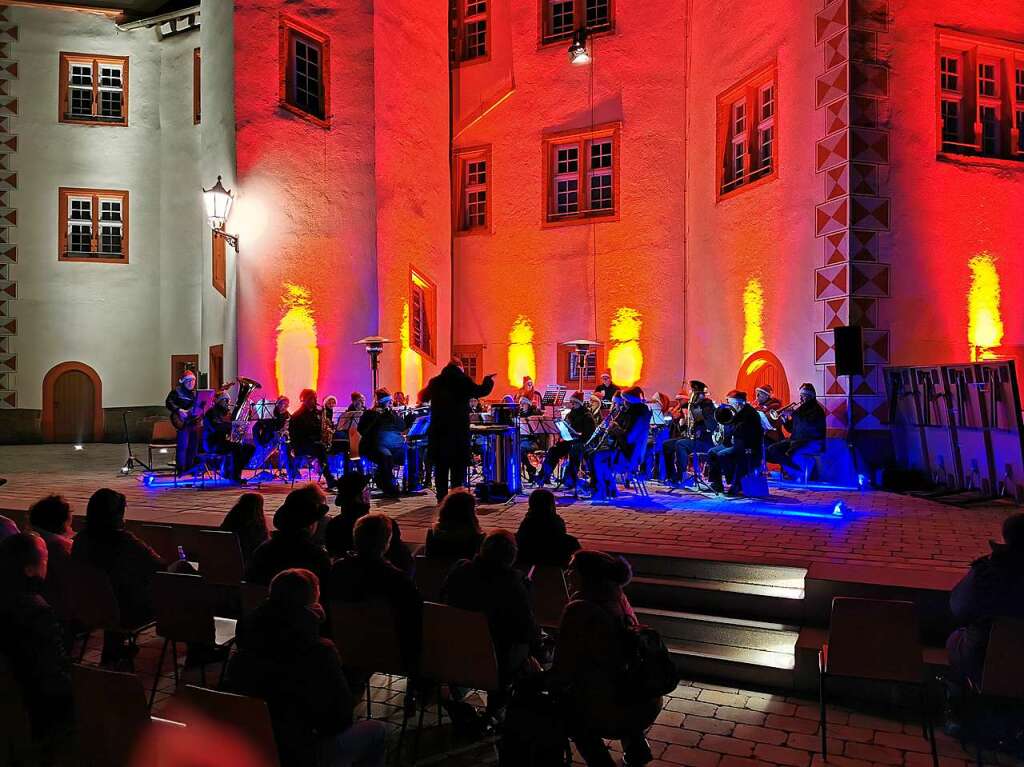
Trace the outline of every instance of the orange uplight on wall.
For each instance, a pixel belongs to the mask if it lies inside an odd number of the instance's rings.
[[[401,390],[413,397],[422,389],[423,373],[422,358],[410,345],[410,327],[409,304],[407,300],[403,304],[403,310],[400,334],[401,350],[400,354],[401,370],[400,374],[401,382]]]
[[[536,363],[533,343],[534,331],[530,320],[523,315],[519,315],[515,321],[509,333],[508,366],[507,372],[509,385],[515,387],[521,386],[523,377],[528,376],[532,378],[536,378]]]
[[[283,313],[277,328],[275,371],[278,393],[290,397],[294,403],[298,400],[298,394],[305,388],[316,389],[319,369],[319,354],[316,323],[313,316],[309,289],[286,282],[282,299]]]
[[[968,311],[968,340],[973,361],[988,359],[995,357],[994,349],[1002,343],[1004,327],[1001,317],[1001,295],[1000,280],[995,257],[987,252],[981,252],[970,259],[968,265],[971,271],[971,282],[967,297]]]
[[[761,282],[758,278],[751,278],[746,285],[742,296],[744,320],[743,353],[744,359],[755,352],[765,348],[765,340],[763,328],[764,298]]]
[[[610,329],[611,345],[609,349],[607,360],[613,382],[620,386],[631,386],[641,379],[644,358],[640,343],[642,324],[641,314],[637,310],[627,307],[619,307],[611,322]]]

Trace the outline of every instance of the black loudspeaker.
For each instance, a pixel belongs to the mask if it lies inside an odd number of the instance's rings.
[[[834,343],[836,375],[864,375],[864,359],[861,326],[841,326],[834,329]]]

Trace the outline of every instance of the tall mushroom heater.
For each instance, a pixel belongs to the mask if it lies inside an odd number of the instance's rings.
[[[583,389],[583,380],[586,369],[586,361],[590,351],[601,344],[597,341],[584,339],[578,339],[562,343],[565,346],[571,347],[575,350],[572,353],[575,360],[575,364],[577,385],[577,391],[582,393]]]
[[[379,387],[379,359],[384,347],[384,344],[393,343],[391,339],[384,338],[379,336],[368,336],[355,342],[356,345],[363,345],[369,356],[372,383],[371,396],[373,396]]]

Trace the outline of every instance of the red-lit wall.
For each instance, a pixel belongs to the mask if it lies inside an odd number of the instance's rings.
[[[643,386],[675,390],[682,370],[683,173],[684,169],[683,3],[667,0],[616,3],[615,33],[592,39],[593,67],[569,65],[566,41],[539,47],[538,2],[498,0],[491,5],[491,54],[488,62],[462,64],[453,74],[457,97],[456,148],[491,146],[491,233],[455,237],[455,344],[485,346],[482,370],[500,372],[499,387],[506,389],[508,333],[519,314],[533,322],[538,385],[556,380],[558,343],[583,336],[608,341],[609,323],[619,307],[632,307],[642,313]],[[620,122],[619,221],[544,227],[542,136],[548,133]]]

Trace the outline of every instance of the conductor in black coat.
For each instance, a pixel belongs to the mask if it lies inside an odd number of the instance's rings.
[[[429,402],[431,407],[431,420],[428,429],[428,452],[434,465],[436,494],[439,501],[447,494],[450,486],[464,486],[466,479],[466,474],[471,457],[471,443],[469,409],[469,399],[485,397],[494,389],[494,374],[487,375],[479,385],[464,373],[461,360],[453,359],[428,384],[419,394],[420,402]]]

